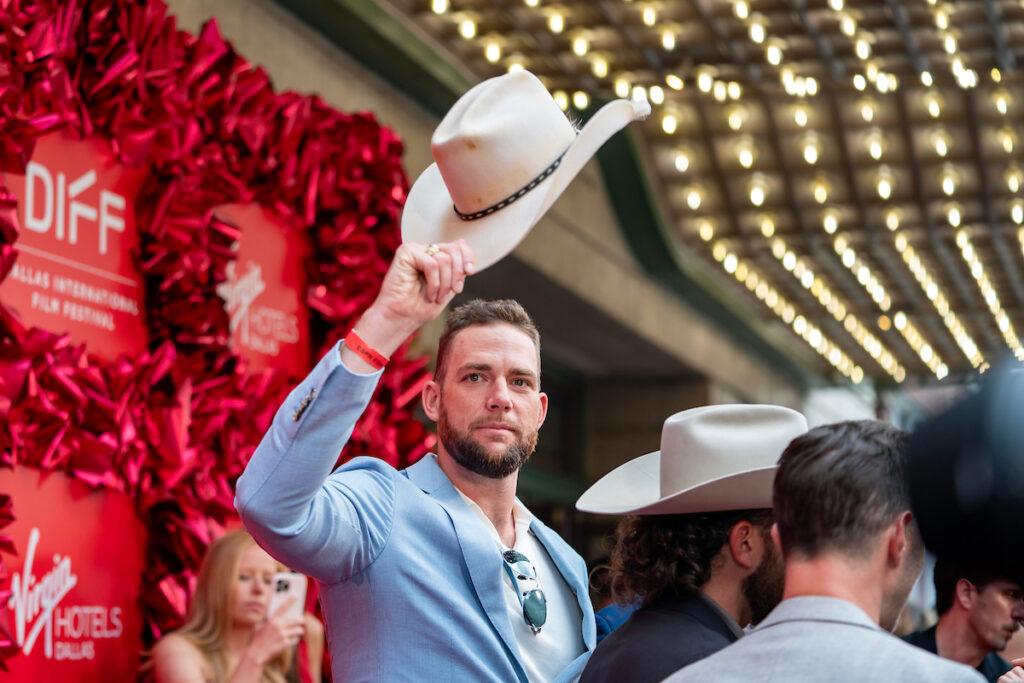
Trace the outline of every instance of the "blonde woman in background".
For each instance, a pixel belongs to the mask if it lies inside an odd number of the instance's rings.
[[[153,649],[148,666],[153,669],[157,683],[286,683],[297,679],[292,659],[295,646],[305,634],[307,641],[312,681],[319,683],[324,639],[322,625],[309,613],[303,618],[266,617],[273,575],[281,566],[261,549],[247,532],[240,530],[227,533],[210,546],[199,573],[196,589],[183,627],[163,637]],[[277,613],[286,611],[287,603]]]

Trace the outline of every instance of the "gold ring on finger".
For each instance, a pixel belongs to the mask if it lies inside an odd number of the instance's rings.
[[[440,247],[436,244],[432,243],[433,244],[428,245],[425,252],[429,256],[434,257],[441,251]]]

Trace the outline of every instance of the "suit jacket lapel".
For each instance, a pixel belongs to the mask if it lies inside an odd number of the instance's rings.
[[[581,579],[571,562],[571,558],[561,551],[560,540],[552,530],[534,517],[530,529],[546,549],[564,579],[576,596],[582,614],[583,641],[586,648],[591,651],[596,645],[596,623],[592,617],[593,609],[591,604],[587,585]]]
[[[525,670],[521,663],[519,649],[511,625],[508,611],[502,591],[507,590],[503,582],[502,559],[490,532],[479,517],[468,505],[437,464],[435,455],[427,455],[405,471],[410,480],[432,497],[445,509],[453,524],[477,597],[489,619],[513,657],[521,680],[526,680]]]

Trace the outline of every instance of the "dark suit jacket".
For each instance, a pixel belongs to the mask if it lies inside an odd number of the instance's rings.
[[[976,669],[991,683],[996,683],[999,677],[1012,668],[1009,662],[994,652],[989,652]],[[937,655],[936,627],[934,626],[929,629],[912,633],[904,637],[904,641]]]
[[[655,605],[639,609],[624,624],[609,635],[597,646],[584,671],[579,683],[599,683],[603,681],[618,683],[658,683],[676,671],[725,647],[737,640],[737,635],[717,610],[700,594],[688,597],[666,599]]]

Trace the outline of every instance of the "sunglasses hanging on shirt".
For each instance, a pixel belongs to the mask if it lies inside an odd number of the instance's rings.
[[[524,619],[535,635],[539,633],[546,621],[547,613],[547,607],[545,594],[540,588],[535,568],[526,556],[515,550],[509,549],[502,552],[505,570],[512,580],[513,585],[516,589],[517,596],[522,607]]]

